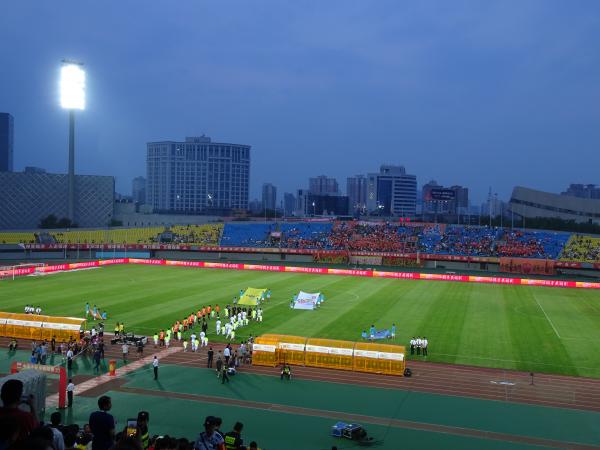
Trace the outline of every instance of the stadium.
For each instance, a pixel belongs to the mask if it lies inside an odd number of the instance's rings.
[[[339,422],[360,424],[374,439],[367,444],[388,449],[398,440],[428,448],[439,445],[466,448],[526,448],[530,446],[591,445],[596,441],[594,419],[600,408],[598,303],[600,284],[596,277],[600,238],[566,233],[419,223],[308,220],[291,222],[238,222],[146,228],[12,232],[0,232],[4,252],[15,261],[2,267],[2,315],[0,325],[5,347],[16,336],[19,348],[1,359],[2,372],[24,370],[31,359],[30,341],[57,341],[45,365],[67,369],[58,328],[46,329],[24,313],[23,305],[42,308],[39,317],[82,318],[72,328],[86,336],[65,375],[75,380],[75,408],[66,408],[66,422],[85,423],[99,395],[110,395],[120,418],[141,410],[149,411],[153,432],[192,439],[188,409],[208,410],[225,421],[240,420],[266,448],[326,448],[339,442],[327,428]],[[224,385],[207,366],[209,346],[218,357],[228,343],[236,353],[235,375]],[[248,320],[230,333],[216,333],[215,307],[226,323],[225,309],[248,303]],[[134,342],[126,359],[116,338],[119,322],[133,338],[146,337],[146,350],[139,356]],[[45,410],[61,406],[60,383],[49,373]],[[107,345],[96,369],[94,357],[99,342],[88,334],[101,323]],[[299,437],[295,443],[282,442],[297,426],[322,428],[322,432]],[[202,320],[207,322],[206,345],[186,346],[192,335],[200,334]],[[151,340],[169,328],[173,336],[165,347],[162,333],[156,349]],[[158,384],[152,377],[152,353],[160,360]],[[281,384],[280,371],[288,364],[294,381]],[[427,350],[410,346],[414,338],[428,339]],[[546,421],[572,424],[550,432]],[[319,293],[321,300],[300,301],[304,293]],[[500,413],[519,418],[509,423],[494,420]],[[251,309],[261,310],[261,321],[251,315]],[[191,313],[189,328],[178,329]],[[156,425],[151,419],[169,411]]]
[[[343,450],[359,448],[429,450],[600,450],[600,135],[599,130],[600,2],[347,1],[307,2],[255,1],[70,1],[64,2],[6,2],[0,17],[0,41],[5,43],[0,78],[0,450]]]

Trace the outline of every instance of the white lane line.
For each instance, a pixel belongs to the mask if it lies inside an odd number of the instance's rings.
[[[154,354],[155,355],[159,356],[159,360],[182,350],[182,348],[180,347],[171,347],[171,348],[163,350],[135,361],[116,369],[116,374],[114,377],[107,374],[100,375],[79,384],[75,388],[75,395],[79,395],[89,390],[113,380],[124,376],[127,374],[139,369],[145,365],[152,363]],[[59,394],[57,393],[46,397],[46,409],[54,408],[58,406],[58,400]]]

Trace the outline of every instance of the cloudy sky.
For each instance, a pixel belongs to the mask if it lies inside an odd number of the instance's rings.
[[[600,2],[569,0],[436,1],[264,0],[40,1],[22,0],[4,3],[0,17],[0,110],[15,115],[15,169],[30,165],[61,173],[67,167],[67,113],[58,106],[58,76],[62,58],[84,61],[88,78],[87,109],[77,117],[77,172],[116,176],[118,192],[130,193],[132,177],[145,174],[146,142],[206,134],[214,140],[252,145],[252,197],[258,196],[261,183],[271,181],[283,192],[307,186],[307,177],[325,173],[336,177],[344,189],[347,175],[376,171],[381,163],[401,164],[418,177],[419,186],[433,178],[444,185],[461,184],[470,187],[474,201],[483,201],[489,187],[506,199],[515,184],[559,192],[570,182],[600,183]]]

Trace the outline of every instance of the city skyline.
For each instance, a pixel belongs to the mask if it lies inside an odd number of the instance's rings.
[[[259,197],[262,183],[268,179],[283,192],[295,192],[310,177],[325,173],[343,183],[346,177],[373,171],[382,164],[403,165],[417,177],[419,187],[430,180],[469,187],[473,203],[484,201],[489,187],[507,200],[515,184],[558,193],[571,183],[598,183],[595,167],[600,166],[599,85],[600,59],[592,44],[600,39],[600,29],[595,22],[600,5],[593,3],[523,1],[518,4],[456,2],[449,6],[442,2],[419,5],[390,2],[368,5],[357,2],[331,2],[310,9],[299,4],[240,4],[235,9],[187,1],[168,8],[135,1],[118,9],[72,1],[61,4],[11,4],[0,19],[0,38],[13,43],[5,57],[6,70],[0,75],[1,109],[15,118],[14,169],[37,165],[57,174],[67,172],[67,118],[58,101],[58,73],[63,57],[84,62],[88,77],[88,105],[78,117],[76,173],[115,176],[119,193],[129,192],[133,178],[144,175],[145,142],[206,133],[228,142],[246,142],[254,148],[250,198]],[[155,27],[167,17],[173,32],[158,38]],[[197,17],[203,17],[203,27],[190,27]]]

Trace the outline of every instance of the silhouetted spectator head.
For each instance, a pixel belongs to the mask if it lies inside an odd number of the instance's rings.
[[[60,412],[53,412],[50,417],[50,421],[52,425],[52,426],[56,427],[60,425],[62,419],[61,414]]]
[[[64,434],[64,438],[65,448],[67,449],[74,448],[77,442],[77,434],[71,431],[68,432]]]
[[[110,410],[112,406],[111,399],[109,396],[101,396],[98,400],[98,406],[100,410],[104,411],[108,411]]]
[[[3,403],[4,407],[14,407],[18,406],[18,405],[23,393],[23,385],[22,381],[16,379],[12,379],[5,382],[1,388],[0,397]]]

